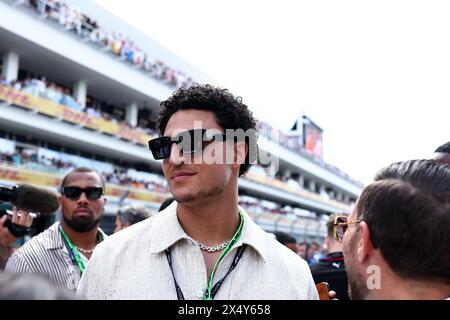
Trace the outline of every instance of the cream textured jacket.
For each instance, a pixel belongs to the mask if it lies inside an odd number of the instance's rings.
[[[173,202],[169,207],[152,217],[114,234],[97,246],[83,274],[78,289],[78,293],[89,299],[177,299],[176,289],[165,251],[170,247],[174,274],[186,300],[201,299],[207,287],[207,273],[202,253],[195,241],[186,234],[179,223],[176,211],[177,203]],[[233,271],[228,275],[215,296],[215,300],[240,299],[256,300],[273,299],[318,299],[318,295],[309,267],[303,259],[277,241],[253,222],[241,207],[244,217],[244,224],[240,239],[216,270],[214,284],[225,275],[231,264],[238,246],[247,245],[242,257]]]

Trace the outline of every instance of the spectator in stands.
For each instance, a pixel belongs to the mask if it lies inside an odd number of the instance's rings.
[[[320,244],[316,242],[312,242],[309,249],[307,254],[308,256],[307,261],[309,266],[311,267],[318,263],[322,255],[320,251]]]
[[[434,159],[440,163],[450,166],[450,141],[446,143],[437,148],[435,151],[436,155]]]
[[[62,222],[57,222],[47,229],[27,242],[9,258],[5,271],[23,274],[32,273],[38,274],[72,290],[76,289],[81,275],[97,244],[101,242],[106,236],[103,231],[99,229],[99,225],[106,201],[105,195],[105,182],[103,177],[92,169],[80,167],[67,174],[62,180],[60,201],[62,214]]]
[[[13,251],[12,245],[18,238],[10,232],[8,228],[5,224],[8,217],[5,213],[0,219],[0,270],[4,269],[9,258]],[[26,227],[30,227],[32,223],[32,218],[27,211],[23,210],[18,210],[13,206],[13,214],[11,218],[11,223]]]
[[[308,253],[310,246],[311,245],[307,242],[300,242],[298,245],[298,254],[305,260],[309,259],[308,258]]]
[[[65,89],[61,99],[60,101],[60,105],[61,104],[68,106],[68,107],[78,111],[82,111],[83,109],[83,107],[70,95],[70,91],[69,89]]]
[[[2,75],[0,73],[0,84],[4,86],[8,86],[10,84],[8,80],[6,80],[6,78]]]
[[[325,241],[328,252],[326,256],[320,259],[318,263],[313,266],[311,270],[315,283],[326,282],[330,285],[330,289],[336,292],[339,300],[348,300],[348,287],[347,278],[342,250],[342,245],[336,238],[337,236],[335,230],[340,218],[345,216],[345,222],[347,219],[347,215],[343,214],[331,214],[326,225],[327,229],[327,233]]]
[[[45,17],[47,16],[46,12],[46,8],[47,0],[37,0],[37,10],[40,14],[41,16]]]
[[[99,26],[99,24],[87,15],[81,12],[79,7],[72,4],[69,5],[62,1],[56,0],[35,0],[31,2],[31,7],[40,14],[42,18],[47,18],[65,27],[66,30],[73,31],[83,39],[88,39],[93,42],[98,44],[103,48],[111,49],[113,53],[122,56],[124,60],[134,64],[148,72],[166,81],[179,87],[183,86],[188,87],[193,83],[192,78],[186,76],[183,72],[166,67],[164,63],[160,61],[153,63],[148,57],[147,53],[144,53],[133,41],[116,31],[110,32]],[[30,0],[14,0],[14,5],[23,5],[30,6]],[[8,83],[3,84],[8,86]]]
[[[135,203],[120,208],[117,213],[116,217],[114,234],[115,233],[132,225],[153,216],[154,212],[143,205]]]
[[[238,177],[246,173],[256,154],[256,123],[246,105],[226,90],[207,85],[194,85],[187,89],[182,87],[167,100],[162,102],[159,118],[159,127],[162,137],[150,142],[151,150],[155,158],[163,159],[163,171],[175,201],[168,207],[153,217],[111,237],[96,250],[81,280],[78,291],[90,299],[216,299],[317,299],[318,295],[309,268],[304,260],[274,239],[252,221],[244,210],[238,206]],[[224,155],[229,161],[211,164],[209,156],[213,148],[216,155]],[[233,134],[223,135],[225,129],[239,129],[248,135],[248,139]],[[181,144],[181,139],[194,142]],[[278,280],[281,273],[284,281]],[[196,128],[200,131],[187,131]]]
[[[47,80],[45,77],[41,77],[39,78],[33,78],[31,81],[32,85],[34,88],[34,95],[39,96],[45,98],[47,86]]]
[[[13,81],[12,81],[10,85],[17,91],[20,91],[22,88],[22,83],[20,81],[16,80],[15,80]]]
[[[431,160],[413,160],[392,164],[378,172],[373,183],[364,189],[346,223],[341,223],[337,232],[343,242],[343,251],[346,262],[349,286],[350,299],[450,299],[450,168]]]
[[[286,233],[279,231],[278,231],[274,233],[275,236],[277,241],[281,243],[285,246],[290,249],[297,254],[298,254],[298,248],[296,239],[290,235]]]

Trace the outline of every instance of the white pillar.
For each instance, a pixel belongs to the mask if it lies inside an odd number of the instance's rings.
[[[310,181],[309,188],[311,192],[315,192],[315,189],[316,185],[315,180],[311,179]]]
[[[126,106],[126,122],[127,122],[132,126],[137,126],[138,122],[138,105],[135,103],[133,102]]]
[[[288,169],[284,172],[283,177],[284,181],[286,181],[290,178],[291,174],[290,170]]]
[[[344,193],[344,198],[343,199],[344,203],[349,204],[350,202],[350,196],[346,193],[345,195]]]
[[[326,193],[325,186],[322,184],[320,184],[319,187],[319,194],[323,194]]]
[[[19,56],[17,53],[10,51],[5,54],[3,58],[3,69],[2,74],[3,76],[8,82],[12,81],[17,80],[18,76],[19,68]]]
[[[304,176],[301,174],[299,174],[298,183],[302,189],[303,187],[304,189]]]
[[[76,82],[73,87],[73,96],[76,101],[84,108],[86,105],[87,87],[87,83],[81,80],[77,82]]]

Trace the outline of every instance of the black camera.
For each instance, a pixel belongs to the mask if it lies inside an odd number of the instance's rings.
[[[28,235],[33,236],[41,232],[46,229],[49,225],[49,216],[42,215],[39,213],[29,213],[32,218],[32,222],[31,226],[27,227],[13,223],[12,220],[13,213],[12,210],[2,209],[0,212],[0,218],[7,214],[7,218],[4,224],[4,226],[8,228],[9,232],[14,236],[19,238]],[[20,209],[17,209],[19,218],[21,214]]]
[[[36,235],[49,227],[52,220],[51,216],[59,208],[58,196],[53,192],[24,184],[25,185],[11,186],[0,186],[0,218],[5,215],[8,217],[5,223],[5,225],[13,236],[17,237],[22,237],[26,235]],[[20,209],[27,210],[33,218],[32,224],[29,228],[12,223],[12,205],[16,206],[19,210],[18,214],[20,215]]]

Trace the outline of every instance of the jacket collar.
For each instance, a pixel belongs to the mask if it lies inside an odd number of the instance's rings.
[[[59,221],[55,223],[42,233],[43,241],[43,245],[45,249],[49,250],[58,249],[62,249],[64,246],[64,244],[62,236],[58,229],[60,224],[60,221]],[[105,240],[108,236],[99,228],[98,229],[98,233],[99,231],[102,235]]]

